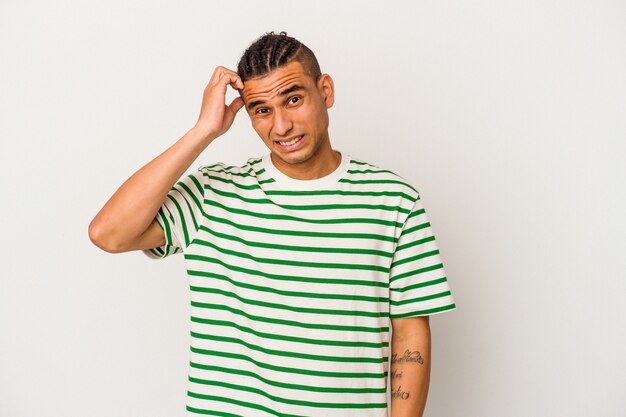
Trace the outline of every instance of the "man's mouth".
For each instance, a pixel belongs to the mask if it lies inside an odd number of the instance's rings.
[[[304,135],[300,135],[298,136],[286,141],[274,141],[277,143],[283,148],[286,149],[291,149],[295,147],[302,139]]]

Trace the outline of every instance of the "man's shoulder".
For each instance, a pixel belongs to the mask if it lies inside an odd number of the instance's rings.
[[[355,181],[362,181],[367,184],[386,184],[386,187],[393,188],[397,188],[403,190],[409,190],[410,194],[418,195],[418,191],[411,181],[397,173],[396,171],[380,165],[352,156],[350,156],[351,162],[350,177]]]
[[[262,161],[262,157],[249,157],[243,165],[228,165],[224,162],[220,161],[198,166],[197,171],[206,174],[240,175],[247,174],[256,169],[258,164]]]

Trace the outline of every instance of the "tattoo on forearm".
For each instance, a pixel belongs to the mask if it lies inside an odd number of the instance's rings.
[[[406,349],[401,357],[398,357],[398,353],[393,353],[391,359],[392,369],[390,374],[392,383],[391,398],[392,400],[396,399],[407,400],[410,396],[410,392],[402,390],[402,386],[401,385],[396,388],[393,386],[395,385],[394,381],[398,381],[402,378],[403,370],[398,365],[408,363],[417,363],[423,365],[425,361],[419,351],[413,351]]]
[[[391,363],[394,364],[404,363],[411,362],[416,362],[420,364],[424,364],[424,360],[419,351],[410,352],[410,350],[406,350],[402,358],[397,358],[397,352],[392,355]]]
[[[391,373],[391,379],[401,379],[402,375],[402,371],[392,370]]]
[[[392,389],[391,394],[391,398],[392,400],[396,399],[400,399],[404,400],[409,398],[410,394],[409,392],[403,391],[401,390],[401,386],[399,386],[394,392]]]

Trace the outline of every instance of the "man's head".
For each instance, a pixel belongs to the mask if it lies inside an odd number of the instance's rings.
[[[261,36],[248,47],[243,54],[237,66],[237,73],[243,82],[253,78],[262,77],[294,60],[301,64],[306,74],[312,78],[314,82],[318,81],[321,75],[319,64],[313,52],[305,45],[294,38],[289,36],[284,32],[275,35],[273,31]]]
[[[244,53],[238,65],[238,75],[242,79],[244,87],[240,92],[254,129],[271,151],[273,160],[276,165],[295,176],[316,175],[327,172],[329,167],[336,163],[336,157],[331,147],[328,132],[328,108],[334,104],[334,86],[332,78],[327,74],[321,74],[317,60],[309,48],[283,32],[277,35],[271,32],[256,40]]]

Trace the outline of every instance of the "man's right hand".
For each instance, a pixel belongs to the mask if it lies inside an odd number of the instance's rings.
[[[240,96],[235,98],[228,107],[225,103],[226,92],[229,85],[235,90],[239,90],[243,89],[243,82],[237,73],[222,66],[217,66],[209,82],[204,91],[201,110],[198,120],[194,128],[207,138],[215,139],[225,133],[231,126],[234,120],[236,113],[243,107],[244,103]]]
[[[165,243],[164,233],[155,218],[169,191],[211,141],[226,132],[232,124],[236,114],[245,103],[239,96],[228,106],[224,103],[228,85],[237,90],[243,89],[243,82],[236,73],[218,65],[204,91],[201,111],[198,121],[184,136],[158,156],[133,174],[130,178],[123,183],[97,214],[89,225],[89,236],[93,243],[105,251],[114,253],[160,246]]]

